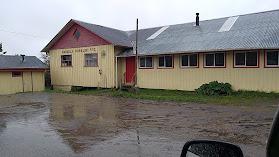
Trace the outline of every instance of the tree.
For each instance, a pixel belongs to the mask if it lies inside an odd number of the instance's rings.
[[[43,63],[47,65],[49,68],[50,66],[50,57],[48,52],[44,53],[41,53],[40,57],[43,61]],[[47,87],[51,87],[51,80],[50,71],[45,71],[45,86]]]
[[[43,64],[44,63],[48,66],[50,66],[50,57],[48,52],[44,53],[41,53],[41,59],[43,60]]]
[[[3,53],[2,44],[2,43],[0,43],[0,55],[8,53],[5,51]]]

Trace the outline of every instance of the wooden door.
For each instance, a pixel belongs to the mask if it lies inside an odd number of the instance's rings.
[[[135,71],[135,57],[127,57],[126,60],[126,83],[134,83],[135,81],[135,75],[134,77]]]
[[[34,90],[32,88],[32,83],[33,79],[32,81],[32,76],[31,72],[23,72],[22,76],[23,74],[23,83],[24,85],[23,86],[24,90],[22,91],[26,92]]]

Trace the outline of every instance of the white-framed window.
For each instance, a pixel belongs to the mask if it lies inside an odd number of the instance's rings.
[[[90,54],[85,54],[85,66],[98,66],[98,54],[97,53],[94,53]]]
[[[258,67],[258,52],[256,51],[249,51],[245,52],[234,52],[234,67]]]
[[[173,55],[164,55],[162,56],[158,56],[158,68],[173,68]]]
[[[142,68],[153,68],[153,57],[151,56],[146,56],[144,57],[139,57],[139,67]]]
[[[225,53],[223,52],[221,53],[205,53],[204,58],[204,67],[225,67],[226,62],[225,59]]]
[[[279,67],[279,50],[269,50],[265,52],[265,66],[268,67]]]
[[[198,67],[198,54],[183,54],[181,55],[180,56],[180,67]]]

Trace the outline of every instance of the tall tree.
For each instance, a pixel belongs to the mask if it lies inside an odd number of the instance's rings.
[[[42,55],[40,56],[44,63],[48,66],[50,66],[50,57],[48,52],[44,53],[39,53]]]
[[[5,51],[3,53],[2,44],[2,43],[0,43],[0,55],[8,53]]]
[[[40,57],[42,60],[44,64],[46,64],[49,68],[50,66],[50,56],[48,52],[46,53],[39,53],[41,54]],[[51,87],[51,80],[50,71],[45,71],[45,86],[47,87]]]

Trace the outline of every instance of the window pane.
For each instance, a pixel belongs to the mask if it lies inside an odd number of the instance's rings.
[[[71,55],[66,55],[66,60],[71,60]]]
[[[257,52],[246,52],[246,66],[257,66]]]
[[[16,76],[21,76],[21,72],[13,72],[13,75]]]
[[[145,57],[140,57],[140,67],[145,67]]]
[[[99,58],[98,57],[97,53],[93,54],[92,53],[92,58],[95,59]]]
[[[62,58],[62,60],[66,60],[66,55],[63,55]]]
[[[245,53],[236,53],[235,56],[235,65],[245,65]]]
[[[164,57],[159,57],[159,67],[164,67]]]
[[[80,32],[76,29],[74,33],[75,38],[78,39],[80,35]]]
[[[188,66],[188,55],[183,55],[181,61],[182,59],[182,64],[180,65],[184,66]]]
[[[214,66],[214,54],[206,54],[206,66]]]
[[[165,56],[166,62],[166,67],[172,67],[172,56]]]
[[[85,54],[85,58],[86,60],[91,59],[91,54]]]
[[[153,63],[152,62],[152,57],[146,57],[146,67],[152,67]]]
[[[278,65],[278,51],[271,51],[266,53],[267,55],[267,65]]]
[[[190,55],[190,66],[197,66],[197,54],[192,54],[194,55]]]
[[[85,54],[85,66],[98,66],[98,54],[96,53],[92,53],[94,54]]]
[[[215,56],[215,66],[224,66],[224,53],[216,53]]]

